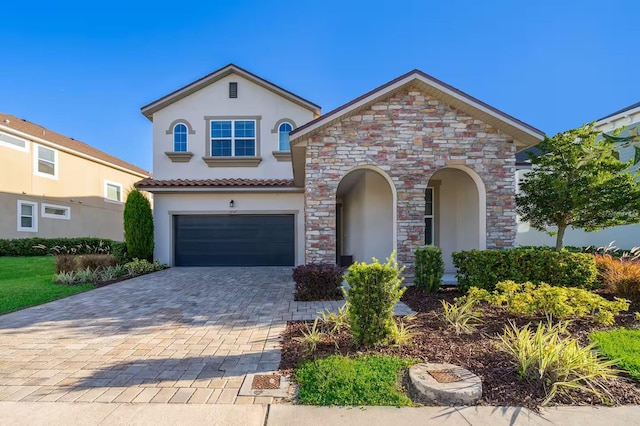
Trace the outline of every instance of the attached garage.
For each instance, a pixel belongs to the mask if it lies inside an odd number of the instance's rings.
[[[295,262],[295,218],[294,214],[270,215],[260,215],[239,214],[235,215],[174,215],[174,266],[293,266]]]

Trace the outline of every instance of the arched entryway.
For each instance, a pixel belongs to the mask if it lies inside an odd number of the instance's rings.
[[[374,257],[382,261],[396,249],[396,192],[392,181],[385,172],[373,166],[361,166],[350,171],[341,179],[336,192],[336,251],[338,264],[347,264],[350,260],[369,262]]]
[[[425,210],[425,244],[432,244],[441,248],[445,264],[445,273],[455,273],[451,254],[456,251],[486,248],[486,191],[481,178],[472,170],[464,166],[448,166],[437,171],[430,179],[425,194],[426,205]]]

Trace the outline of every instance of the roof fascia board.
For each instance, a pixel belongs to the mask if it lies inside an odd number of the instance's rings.
[[[158,193],[174,193],[195,192],[200,193],[223,192],[227,193],[232,192],[263,192],[296,193],[303,193],[305,189],[296,187],[280,187],[282,188],[274,187],[182,187],[148,186],[142,186],[138,188],[147,192]]]
[[[627,110],[611,116],[606,117],[595,122],[598,127],[599,126],[613,122],[627,117],[634,116],[640,114],[640,107],[635,108]]]
[[[541,133],[538,133],[503,115],[481,104],[476,101],[453,90],[428,77],[417,71],[415,71],[405,77],[377,91],[347,107],[342,110],[338,109],[334,114],[328,113],[324,118],[319,118],[317,122],[305,128],[299,128],[299,132],[293,131],[291,135],[291,142],[295,141],[332,121],[364,106],[398,89],[414,80],[418,80],[431,87],[466,104],[507,124],[533,137],[541,140],[545,136]]]
[[[320,106],[319,106],[260,77],[235,65],[231,64],[222,68],[187,85],[165,96],[142,107],[140,112],[151,121],[154,113],[175,102],[229,75],[234,73],[247,80],[271,91],[283,97],[308,109],[316,114],[320,114]]]
[[[52,147],[60,151],[66,152],[71,154],[118,170],[144,178],[151,176],[151,174],[144,174],[112,163],[80,152],[58,144],[24,132],[8,127],[0,125],[0,129],[17,135],[30,141],[34,141],[40,144]]]

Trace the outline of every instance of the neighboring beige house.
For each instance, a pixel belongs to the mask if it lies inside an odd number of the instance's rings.
[[[640,246],[640,224],[619,226],[595,232],[588,232],[578,229],[569,228],[566,232],[564,238],[564,245],[581,247],[586,246],[602,247],[607,246],[611,243],[617,247],[627,249]],[[640,102],[608,115],[596,121],[594,128],[609,133],[616,129],[626,126],[626,131],[621,135],[625,135],[633,128],[640,126]],[[520,246],[535,245],[555,245],[555,237],[531,228],[528,223],[518,221],[516,244]],[[520,181],[530,168],[527,159],[526,153],[522,153],[518,159],[517,181]],[[634,157],[634,148],[631,146],[620,150],[620,159],[627,162]],[[636,164],[631,170],[638,170],[640,164]]]
[[[293,265],[311,262],[370,261],[371,257],[383,259],[396,249],[399,262],[411,268],[414,250],[425,243],[442,247],[448,271],[452,271],[451,252],[464,249],[505,247],[514,244],[516,225],[514,193],[515,153],[541,142],[544,133],[416,69],[322,116],[318,106],[234,65],[229,65],[142,108],[142,112],[153,124],[154,178],[141,181],[136,186],[154,193],[156,258],[175,266],[217,265],[224,266]]]
[[[84,143],[62,135],[30,122],[11,115],[0,113],[0,238],[57,237],[97,237],[123,241],[123,209],[127,193],[136,181],[150,176],[149,172],[96,149]]]

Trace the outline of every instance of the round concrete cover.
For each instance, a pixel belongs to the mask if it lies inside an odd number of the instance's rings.
[[[427,400],[437,405],[472,405],[476,403],[482,395],[482,384],[480,378],[465,368],[451,364],[445,363],[420,363],[411,367],[409,371],[410,380],[415,388],[426,397]],[[429,374],[429,371],[446,371],[452,374],[461,377],[459,381],[444,383],[438,382],[434,377]]]

